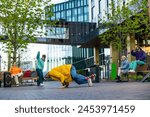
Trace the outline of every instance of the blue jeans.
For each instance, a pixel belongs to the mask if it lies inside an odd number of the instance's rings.
[[[139,65],[144,65],[146,63],[144,61],[134,60],[136,61],[132,61],[130,64],[129,69],[132,70],[136,70],[138,64]]]
[[[72,64],[71,71],[71,75],[73,80],[78,84],[83,84],[88,83],[86,77],[82,75],[77,73],[76,70],[76,69]]]
[[[36,69],[37,73],[37,74],[39,77],[37,81],[37,83],[38,87],[41,83],[43,83],[44,78],[43,75],[43,71],[40,69]]]

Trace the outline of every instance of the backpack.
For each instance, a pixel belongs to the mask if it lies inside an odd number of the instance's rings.
[[[27,70],[26,72],[25,70],[23,77],[31,77],[31,70]]]

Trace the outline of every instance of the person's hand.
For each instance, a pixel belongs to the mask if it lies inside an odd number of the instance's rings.
[[[136,47],[131,50],[136,51]]]

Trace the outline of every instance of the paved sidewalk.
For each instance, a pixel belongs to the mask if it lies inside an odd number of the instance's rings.
[[[81,85],[77,85],[77,84],[73,82],[69,87],[70,88],[62,88],[60,83],[56,81],[52,81],[50,82],[45,82],[45,86],[44,87],[30,86],[24,86],[7,88],[1,87],[0,90],[0,100],[150,100],[150,82],[144,82],[146,83],[138,82],[126,82],[120,83],[112,82],[108,82],[94,83],[94,86],[89,88],[87,84]]]

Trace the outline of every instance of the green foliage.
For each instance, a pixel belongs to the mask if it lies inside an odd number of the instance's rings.
[[[139,81],[140,81],[144,78],[143,77],[142,75],[138,75],[136,80]]]
[[[44,6],[48,5],[49,4],[51,0],[9,0],[0,0],[0,21],[3,28],[2,29],[2,34],[7,36],[7,39],[4,39],[4,35],[3,38],[1,35],[0,41],[4,43],[6,46],[5,51],[11,50],[13,61],[16,61],[17,55],[18,50],[21,48],[26,48],[28,44],[36,41],[36,37],[44,34],[43,32],[43,28],[46,24],[53,25],[53,23],[49,21],[45,20],[45,18],[43,18],[45,14]],[[48,14],[51,17],[53,15],[51,11],[49,11]],[[51,8],[53,5],[48,6]]]
[[[105,16],[102,21],[98,21],[103,24],[101,26],[100,28],[106,30],[104,34],[100,35],[100,38],[102,42],[106,44],[110,44],[110,42],[115,46],[120,49],[121,49],[122,45],[121,45],[123,41],[126,41],[127,35],[132,34],[137,34],[144,38],[146,38],[146,35],[150,35],[149,33],[150,27],[148,15],[147,1],[148,0],[129,0],[131,1],[125,4],[121,4],[123,3],[122,0],[118,0],[118,5],[119,6],[115,7],[112,0],[112,4],[110,4],[110,9],[111,13],[107,13],[106,16],[109,16],[109,19],[107,21]]]
[[[136,75],[129,75],[128,77],[133,80],[136,81],[140,81],[144,78],[143,77],[142,75],[138,75],[134,74]]]

